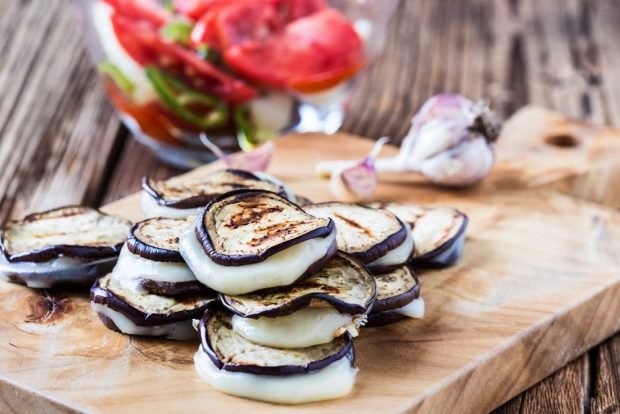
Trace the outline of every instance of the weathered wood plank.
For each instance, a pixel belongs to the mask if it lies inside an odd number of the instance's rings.
[[[593,352],[596,377],[593,381],[592,388],[593,392],[591,396],[590,405],[592,413],[601,414],[617,413],[620,412],[620,335],[616,335],[615,337],[607,341],[600,346]]]
[[[2,170],[0,177],[0,222],[28,211],[48,208],[67,203],[98,204],[101,189],[121,138],[118,134],[119,124],[96,78],[96,74],[85,52],[75,19],[68,0],[52,0],[42,3],[35,1],[0,0],[0,52],[0,90],[2,94],[0,101],[0,163]]]

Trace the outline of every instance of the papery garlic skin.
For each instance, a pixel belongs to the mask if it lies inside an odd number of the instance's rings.
[[[495,157],[493,151],[488,145],[485,139],[480,137],[456,146],[444,151],[433,157],[420,161],[418,167],[418,171],[435,184],[446,186],[470,186],[476,184],[489,174],[493,166]]]

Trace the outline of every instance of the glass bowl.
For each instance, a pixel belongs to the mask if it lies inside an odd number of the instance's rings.
[[[290,132],[315,132],[334,133],[341,125],[353,88],[369,63],[373,61],[382,49],[389,21],[399,0],[197,0],[74,0],[87,47],[102,76],[104,88],[123,122],[139,142],[151,149],[163,161],[181,168],[191,168],[215,160],[215,155],[201,144],[200,133],[225,152],[250,149],[276,136]]]

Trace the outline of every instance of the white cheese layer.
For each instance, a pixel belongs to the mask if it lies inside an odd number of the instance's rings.
[[[296,374],[283,376],[261,375],[239,372],[231,372],[217,368],[203,350],[200,347],[194,356],[194,362],[197,373],[202,378],[212,387],[217,390],[228,394],[258,400],[282,404],[298,404],[332,399],[344,396],[351,392],[356,379],[357,369],[352,367],[348,358],[344,357],[321,369],[304,374]]]
[[[407,316],[411,318],[423,318],[425,311],[425,305],[424,301],[422,297],[419,297],[406,305],[393,311],[394,312]]]
[[[193,328],[191,320],[155,326],[138,326],[123,314],[104,305],[91,302],[91,307],[97,314],[101,314],[111,319],[122,333],[130,335],[165,337],[168,339],[179,340],[190,340],[198,338],[196,332]]]
[[[116,258],[106,258],[88,262],[84,262],[79,260],[67,257],[60,257],[44,262],[17,262],[13,263],[9,262],[4,255],[0,255],[0,279],[9,282],[13,281],[13,277],[17,277],[25,283],[29,288],[49,288],[58,283],[79,283],[93,281],[99,273],[97,268],[111,267]]]
[[[162,262],[146,259],[129,251],[125,244],[122,249],[115,267],[113,271],[113,276],[123,279],[130,278],[133,276],[158,281],[176,283],[181,282],[196,281],[195,277],[189,268],[185,263],[173,262]]]
[[[143,190],[141,198],[141,208],[148,218],[154,217],[158,217],[174,219],[183,219],[198,214],[203,207],[181,209],[164,206],[159,205],[154,198],[144,191]]]
[[[198,280],[207,286],[219,292],[230,295],[238,295],[248,293],[267,288],[290,285],[303,275],[310,266],[325,256],[334,241],[335,232],[324,238],[313,238],[294,245],[271,256],[261,262],[237,266],[224,266],[216,263],[207,256],[196,237],[193,226],[182,233],[179,242],[180,252]]]
[[[257,319],[244,318],[235,314],[232,319],[233,331],[250,341],[257,344],[278,348],[302,348],[331,342],[335,338],[347,332],[354,336],[358,336],[358,327],[351,315],[342,314],[332,307],[317,308],[311,307],[305,307],[289,315],[278,317],[261,317]]]
[[[411,231],[408,225],[405,226],[407,233],[406,239],[400,245],[383,256],[368,264],[369,267],[383,267],[394,266],[406,263],[411,256],[414,248],[414,239]]]
[[[111,6],[101,1],[94,1],[92,8],[92,19],[94,27],[97,33],[102,47],[106,55],[106,59],[118,67],[125,76],[132,81],[134,88],[131,96],[136,104],[144,104],[158,99],[156,92],[147,78],[143,67],[130,56],[125,50],[119,41],[116,35],[111,21],[111,17],[114,12]]]

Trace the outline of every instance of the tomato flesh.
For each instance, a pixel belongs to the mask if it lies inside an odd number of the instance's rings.
[[[363,43],[348,20],[334,9],[326,9],[306,17],[298,19],[287,25],[284,31],[264,39],[246,41],[231,47],[224,52],[225,61],[239,73],[257,82],[279,88],[290,88],[306,92],[330,87],[357,72],[364,65]]]
[[[159,28],[168,22],[172,19],[172,15],[153,0],[102,0],[111,6],[117,14],[122,15],[135,21],[145,21],[154,26]]]

